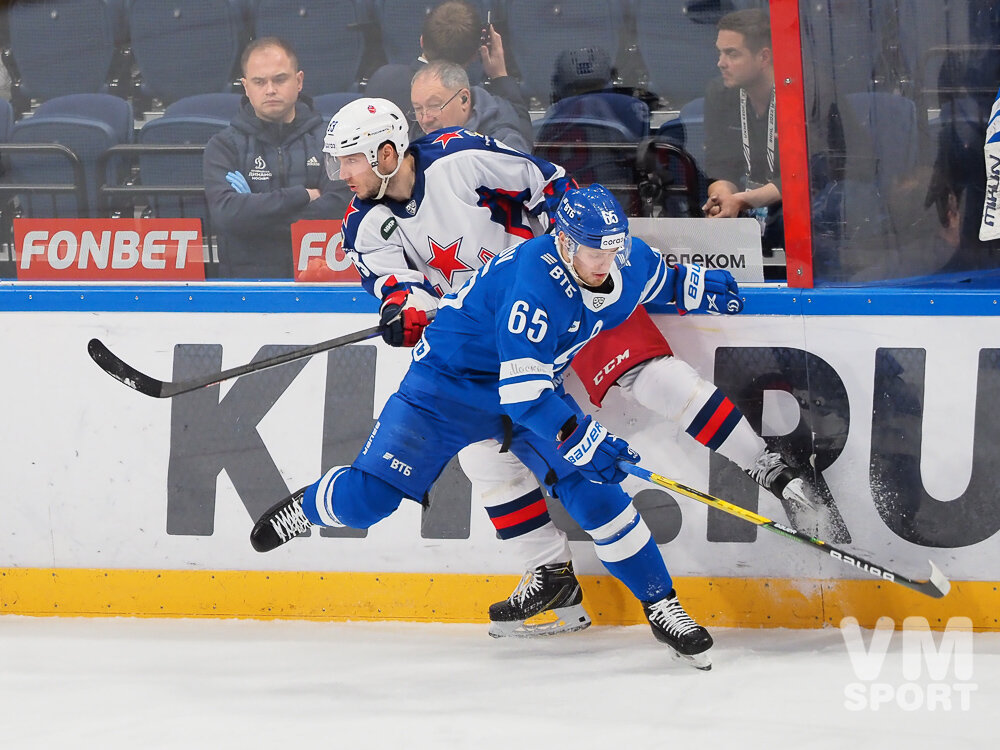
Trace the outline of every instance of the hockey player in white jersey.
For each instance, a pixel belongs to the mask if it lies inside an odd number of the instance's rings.
[[[626,443],[585,414],[563,388],[561,379],[575,354],[600,332],[624,323],[639,305],[650,302],[675,304],[678,309],[736,313],[743,307],[735,281],[727,271],[668,265],[661,253],[629,235],[626,214],[611,193],[597,185],[567,192],[555,215],[556,234],[531,239],[492,258],[462,288],[442,300],[434,325],[427,328],[413,351],[413,361],[397,392],[387,401],[364,448],[351,466],[334,467],[316,482],[276,504],[257,521],[251,534],[252,545],[261,552],[276,548],[312,525],[366,528],[392,513],[405,497],[422,498],[453,455],[470,443],[507,436],[511,451],[539,478],[594,541],[597,557],[641,602],[655,637],[699,669],[711,668],[707,653],[713,639],[682,608],[660,552],[645,523],[619,485],[626,475],[618,462],[639,460]]]
[[[498,249],[543,230],[555,204],[570,183],[559,166],[510,150],[490,139],[461,129],[439,131],[408,145],[405,130],[394,126],[403,115],[380,100],[359,100],[348,105],[332,119],[324,149],[330,166],[357,194],[344,219],[344,246],[358,266],[367,289],[384,302],[381,309],[387,343],[411,346],[418,338],[438,295],[452,291]],[[779,454],[770,451],[731,400],[676,356],[643,308],[639,306],[624,325],[598,336],[580,352],[572,364],[596,407],[610,388],[618,384],[638,403],[680,425],[693,438],[737,463],[755,480],[782,500],[790,517],[811,503],[803,472],[793,471]],[[537,484],[519,460],[490,442],[465,449],[458,457],[502,538],[518,541],[527,570],[511,597],[490,607],[491,635],[537,635],[578,629],[589,624],[572,567],[567,539],[552,523]],[[551,610],[557,618],[534,617]]]

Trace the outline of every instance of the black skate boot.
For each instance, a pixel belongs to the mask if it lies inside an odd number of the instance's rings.
[[[253,548],[259,552],[266,552],[274,549],[309,529],[312,525],[302,510],[304,487],[273,506],[258,519],[251,532],[250,539]]]
[[[706,652],[713,646],[713,639],[706,629],[694,621],[684,610],[674,589],[666,597],[655,602],[642,602],[644,611],[656,639],[671,648],[676,658],[682,659],[698,669],[707,671],[711,669],[711,662]]]
[[[758,456],[754,465],[746,473],[760,485],[772,493],[784,506],[786,501],[793,507],[793,513],[804,511],[811,516],[822,507],[823,503],[809,483],[805,472],[791,468],[779,453],[766,451]]]
[[[587,628],[592,622],[582,606],[583,594],[570,562],[540,566],[526,573],[508,599],[491,605],[489,610],[490,622],[489,634],[493,637],[535,637],[577,631]]]

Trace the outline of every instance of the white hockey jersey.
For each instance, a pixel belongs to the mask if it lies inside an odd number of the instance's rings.
[[[377,201],[354,198],[347,208],[343,222],[344,250],[359,269],[364,287],[380,299],[397,290],[420,286],[438,297],[460,288],[484,263],[505,248],[544,232],[565,190],[575,186],[561,167],[509,148],[487,136],[459,128],[437,130],[411,143],[407,153],[414,157],[416,177],[411,198],[403,203],[387,198]]]

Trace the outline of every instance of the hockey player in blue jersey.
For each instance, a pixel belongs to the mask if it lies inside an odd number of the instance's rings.
[[[413,346],[419,339],[429,311],[436,308],[440,297],[458,290],[481,266],[502,249],[545,232],[566,189],[574,185],[560,166],[515,150],[490,137],[459,128],[440,130],[410,144],[403,115],[393,103],[373,97],[350,102],[332,117],[324,146],[330,178],[343,180],[355,196],[347,209],[342,226],[345,250],[357,266],[365,289],[382,302],[380,315],[386,342],[394,346]],[[567,535],[552,522],[540,484],[522,463],[493,439],[468,445],[457,457],[498,534],[513,548],[509,553],[524,565],[524,576],[509,598],[490,606],[490,634],[497,637],[546,635],[583,629],[591,623],[582,603],[583,593],[574,572]],[[561,617],[548,616],[557,607]]]
[[[393,512],[405,497],[422,498],[453,455],[466,445],[489,438],[505,441],[593,539],[598,559],[641,601],[655,637],[698,668],[707,669],[712,638],[682,608],[660,552],[645,523],[619,485],[626,475],[617,462],[639,460],[627,444],[584,413],[560,384],[574,354],[600,332],[625,322],[639,305],[649,302],[673,303],[680,309],[733,313],[743,308],[736,283],[728,272],[689,266],[668,266],[661,254],[629,234],[627,217],[615,198],[600,184],[567,192],[555,215],[556,234],[531,239],[492,258],[461,289],[443,299],[434,325],[427,328],[413,352],[413,361],[399,389],[386,403],[364,448],[351,466],[334,467],[318,480],[271,507],[255,524],[250,540],[257,551],[272,550],[314,525],[367,528]]]
[[[562,167],[511,149],[493,139],[462,129],[440,130],[409,144],[401,111],[382,99],[360,99],[345,106],[331,121],[324,146],[328,167],[356,193],[343,222],[344,246],[361,273],[365,288],[382,301],[381,318],[387,343],[412,347],[440,297],[456,290],[500,249],[545,230],[564,191],[571,185]],[[731,460],[782,501],[793,523],[806,498],[805,472],[791,469],[781,454],[771,451],[727,396],[673,353],[657,326],[640,305],[625,324],[594,337],[573,359],[572,366],[597,408],[610,388],[619,385],[626,396],[686,431],[692,438]],[[517,457],[500,451],[496,440],[470,445],[459,453],[459,461],[501,538],[509,541],[524,564],[524,576],[508,599],[489,606],[491,636],[543,636],[582,629],[591,622],[582,605],[583,592],[573,570],[568,536],[552,523],[539,483]]]

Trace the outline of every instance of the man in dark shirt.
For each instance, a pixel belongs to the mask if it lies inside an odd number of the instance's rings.
[[[775,111],[773,60],[768,16],[761,10],[749,9],[726,14],[719,22],[716,46],[719,51],[718,66],[722,77],[710,83],[705,102],[706,152],[706,170],[710,180],[708,199],[703,209],[709,218],[752,216],[761,222],[764,250],[784,246],[781,201],[781,186]]]
[[[342,185],[329,180],[324,169],[322,148],[327,122],[301,91],[304,78],[293,50],[281,39],[269,37],[252,41],[243,53],[243,83],[246,94],[240,111],[228,127],[214,136],[206,146],[204,157],[205,190],[213,227],[219,238],[221,278],[293,278],[293,262],[290,226],[300,219],[340,219],[351,196]]]

